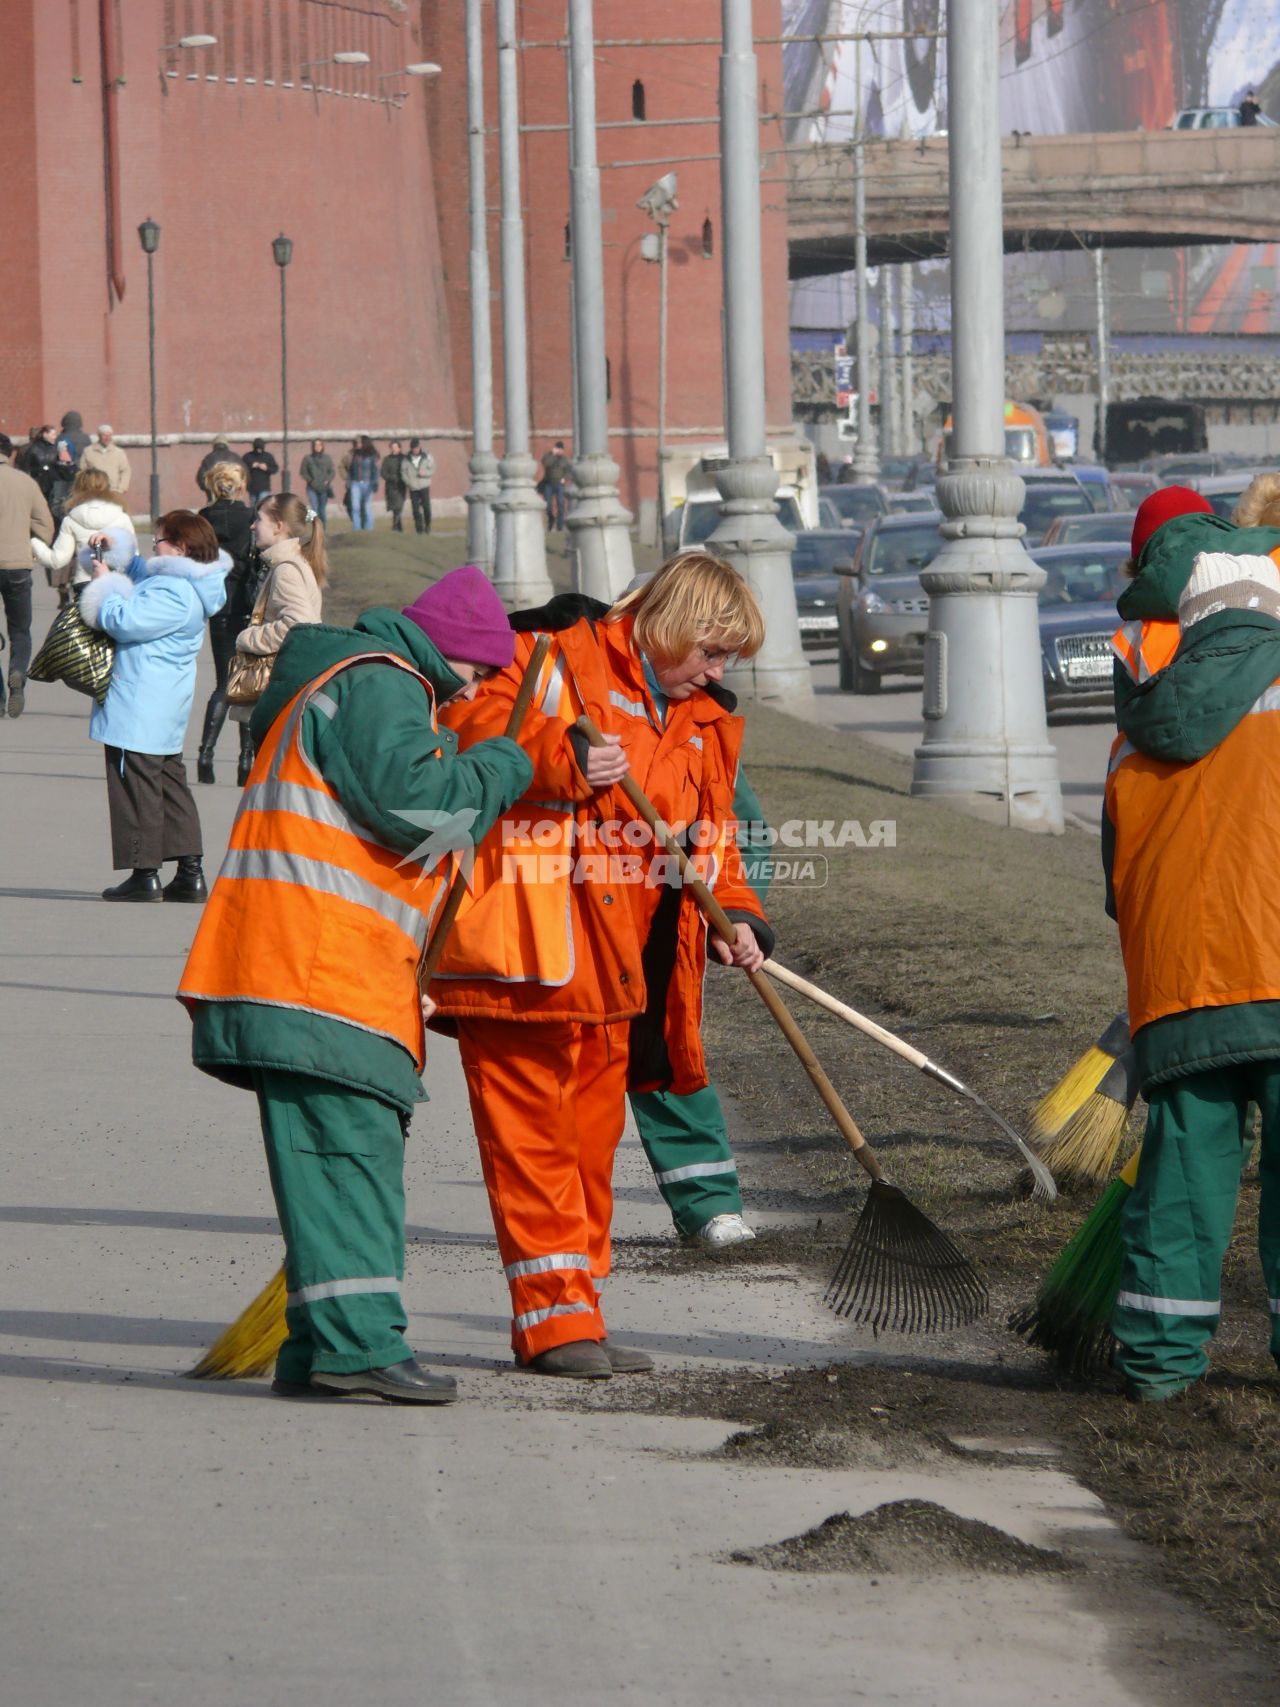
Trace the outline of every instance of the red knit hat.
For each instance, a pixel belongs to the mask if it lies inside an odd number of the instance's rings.
[[[1214,514],[1212,505],[1199,493],[1185,486],[1172,485],[1160,489],[1148,496],[1137,510],[1132,532],[1131,551],[1134,561],[1139,561],[1143,550],[1152,535],[1168,521],[1187,514]]]
[[[505,609],[489,580],[477,566],[465,565],[449,572],[426,589],[402,614],[418,625],[446,658],[506,669],[514,660],[515,638]]]

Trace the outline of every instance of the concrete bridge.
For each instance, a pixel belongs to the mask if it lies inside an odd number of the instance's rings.
[[[1077,247],[1152,247],[1215,243],[1280,241],[1280,129],[1255,128],[1191,132],[1137,132],[1008,137],[1003,142],[1005,251]],[[949,242],[947,138],[865,142],[868,257],[872,266],[947,254]],[[787,155],[790,272],[793,279],[847,270],[854,265],[852,144],[826,143]]]

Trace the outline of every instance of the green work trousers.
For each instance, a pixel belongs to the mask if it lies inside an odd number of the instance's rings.
[[[717,1214],[741,1213],[742,1204],[736,1168],[717,1091],[710,1083],[704,1089],[682,1096],[666,1092],[631,1092],[630,1100],[638,1131],[657,1184],[679,1233],[690,1236]]]
[[[277,1358],[277,1378],[305,1384],[313,1371],[350,1373],[393,1365],[414,1355],[404,1337],[406,1318],[399,1291],[404,1271],[403,1129],[396,1109],[372,1096],[344,1090],[329,1081],[286,1071],[255,1069],[254,1077],[272,1187],[285,1242],[288,1337]]]
[[[1221,1269],[1234,1224],[1240,1174],[1249,1149],[1249,1103],[1257,1103],[1261,1113],[1259,1248],[1271,1315],[1271,1352],[1280,1364],[1280,1060],[1221,1068],[1181,1078],[1153,1088],[1136,1183],[1125,1205],[1122,1221],[1123,1268],[1112,1328],[1119,1343],[1116,1361],[1135,1396],[1158,1399],[1172,1395],[1203,1376],[1208,1366],[1207,1347],[1219,1320]]]

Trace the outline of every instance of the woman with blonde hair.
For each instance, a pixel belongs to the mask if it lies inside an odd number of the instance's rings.
[[[315,511],[290,492],[265,497],[258,504],[252,527],[253,540],[266,571],[249,621],[236,638],[235,651],[246,656],[275,658],[291,628],[300,623],[318,623],[322,613],[322,591],[328,576],[324,525]],[[242,745],[238,774],[239,787],[247,784],[255,753],[247,730],[254,704],[235,704],[231,716],[242,728]]]
[[[477,849],[470,890],[429,993],[456,1027],[499,1245],[513,1300],[513,1347],[518,1363],[544,1374],[589,1379],[650,1369],[651,1359],[608,1341],[599,1298],[609,1271],[612,1161],[623,1128],[627,1088],[692,1092],[708,1084],[699,1031],[709,932],[618,784],[629,771],[669,825],[682,826],[691,854],[737,927],[733,944],[711,943],[718,960],[755,970],[772,944],[772,934],[744,874],[734,834],[732,804],[743,726],[722,680],[726,667],[759,651],[764,635],[762,616],[747,583],[729,566],[703,551],[676,558],[611,608],[578,595],[561,595],[539,610],[514,613],[515,663],[445,715],[464,748],[502,730],[539,633],[553,640],[520,741],[535,770],[527,796]],[[605,746],[591,747],[573,724],[584,711],[605,733]]]
[[[92,577],[79,561],[80,553],[92,536],[110,529],[123,529],[133,534],[132,522],[126,510],[116,501],[108,477],[99,469],[85,468],[77,472],[69,495],[61,524],[51,546],[33,537],[31,543],[34,562],[45,569],[48,584],[60,588],[60,605],[68,602],[67,587],[80,588]]]
[[[1237,527],[1280,527],[1280,473],[1264,473],[1255,477],[1240,497],[1231,519]]]
[[[246,469],[240,461],[218,461],[207,470],[204,483],[212,501],[198,513],[210,523],[220,546],[233,562],[226,581],[227,599],[224,608],[209,620],[210,643],[215,670],[215,687],[207,703],[197,761],[197,779],[202,785],[215,783],[214,750],[228,714],[227,681],[238,635],[251,618],[259,582],[258,561],[252,534],[254,512],[248,500]],[[251,765],[253,750],[247,724],[240,724],[241,761]]]

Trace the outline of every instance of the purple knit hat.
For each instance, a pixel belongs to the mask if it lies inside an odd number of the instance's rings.
[[[445,657],[476,664],[507,668],[514,660],[515,638],[505,609],[488,578],[477,566],[465,565],[449,572],[426,589],[402,614],[417,624]]]

